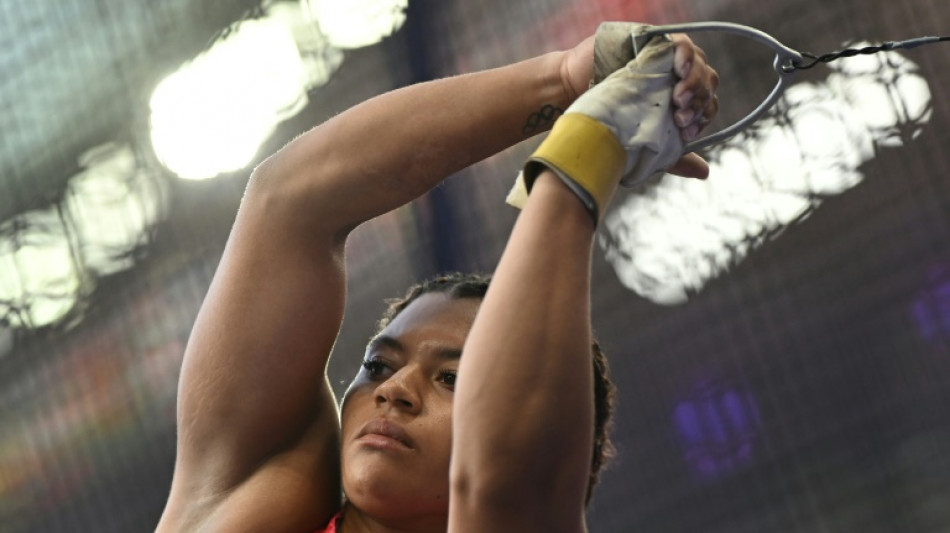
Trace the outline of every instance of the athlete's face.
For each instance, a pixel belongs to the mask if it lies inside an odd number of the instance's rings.
[[[425,515],[446,515],[448,506],[451,439],[451,418],[455,379],[462,348],[480,302],[476,299],[451,299],[439,292],[422,295],[400,313],[367,347],[362,368],[345,394],[342,409],[342,480],[347,499],[364,512],[394,518]]]

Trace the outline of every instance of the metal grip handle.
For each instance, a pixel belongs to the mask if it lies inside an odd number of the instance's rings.
[[[755,28],[728,22],[699,22],[656,26],[640,26],[634,31],[635,43],[644,42],[652,36],[673,33],[688,33],[714,31],[729,33],[748,38],[767,46],[775,51],[776,55],[773,66],[779,77],[777,84],[763,102],[744,118],[718,132],[687,143],[684,147],[685,153],[698,151],[730,138],[754,122],[778,100],[790,82],[797,65],[803,62],[802,54],[786,46],[771,36]]]

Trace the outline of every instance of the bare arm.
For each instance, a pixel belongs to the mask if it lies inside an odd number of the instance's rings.
[[[471,531],[584,532],[584,508],[593,442],[593,386],[590,319],[590,264],[594,225],[592,214],[549,167],[540,173],[513,230],[490,287],[466,341],[455,396],[451,482],[450,530],[456,533]],[[681,98],[676,107],[715,114],[715,87],[719,80],[697,48],[683,36],[673,38],[675,84],[673,99],[682,94],[696,94],[695,98]],[[593,183],[617,186],[623,166],[589,164],[619,155],[599,148],[617,142],[620,159],[643,156],[638,150],[626,151],[610,134],[586,137],[575,129],[566,152],[595,174]],[[642,102],[633,90],[626,96],[614,86],[596,88],[577,103],[597,102],[610,111],[610,119],[639,127],[643,108],[625,108],[625,101]],[[679,170],[690,176],[704,177],[705,163],[695,156],[681,159]],[[698,134],[696,123],[676,118],[681,133],[688,137]],[[619,76],[613,81],[627,87],[642,87],[643,79]],[[566,161],[551,149],[549,161]],[[561,120],[576,117],[577,104]],[[547,140],[558,137],[558,129]],[[664,130],[651,135],[666,135]]]
[[[180,380],[178,453],[171,497],[158,529],[162,531],[188,530],[202,524],[216,531],[305,530],[326,521],[339,505],[339,431],[336,406],[325,377],[327,361],[342,319],[345,291],[343,247],[348,232],[361,222],[415,199],[448,175],[521,140],[526,118],[546,104],[566,108],[573,95],[561,80],[565,54],[555,53],[494,70],[427,83],[387,93],[349,110],[294,140],[254,171],[218,270],[189,340]]]
[[[444,79],[400,89],[370,100],[330,120],[294,141],[261,165],[249,191],[283,195],[281,201],[291,204],[295,212],[307,214],[311,225],[301,224],[300,230],[327,232],[339,237],[363,221],[402,205],[423,194],[447,176],[527,138],[522,131],[528,117],[548,104],[564,109],[575,96],[562,79],[565,53],[553,53],[501,68]]]
[[[589,301],[590,259],[593,225],[590,215],[573,194],[551,172],[544,172],[538,179],[524,209],[517,222],[464,349],[455,400],[450,531],[579,531],[583,530],[584,498],[590,466],[593,437],[593,387]]]

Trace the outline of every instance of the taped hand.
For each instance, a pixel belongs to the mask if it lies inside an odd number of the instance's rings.
[[[598,31],[595,49],[594,86],[579,97],[556,123],[551,133],[527,162],[508,201],[517,206],[524,201],[534,179],[545,168],[552,170],[579,197],[597,223],[619,184],[632,186],[665,169],[686,163],[687,174],[703,178],[708,168],[702,158],[682,159],[683,139],[696,134],[718,107],[714,94],[718,79],[714,71],[705,65],[705,56],[684,36],[656,37],[641,47],[638,55],[599,80],[627,55],[633,56],[633,25],[626,23],[604,23]]]

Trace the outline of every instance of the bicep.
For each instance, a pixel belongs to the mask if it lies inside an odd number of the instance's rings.
[[[245,201],[190,338],[180,378],[178,413],[178,452],[173,493],[208,496],[211,500],[245,485],[275,459],[297,450],[308,450],[305,461],[293,461],[280,468],[286,473],[290,464],[297,474],[311,477],[314,492],[333,495],[339,484],[338,452],[339,430],[336,405],[325,376],[326,363],[342,319],[345,286],[341,246],[328,237],[294,235],[286,230],[289,226],[269,215],[267,202]]]

